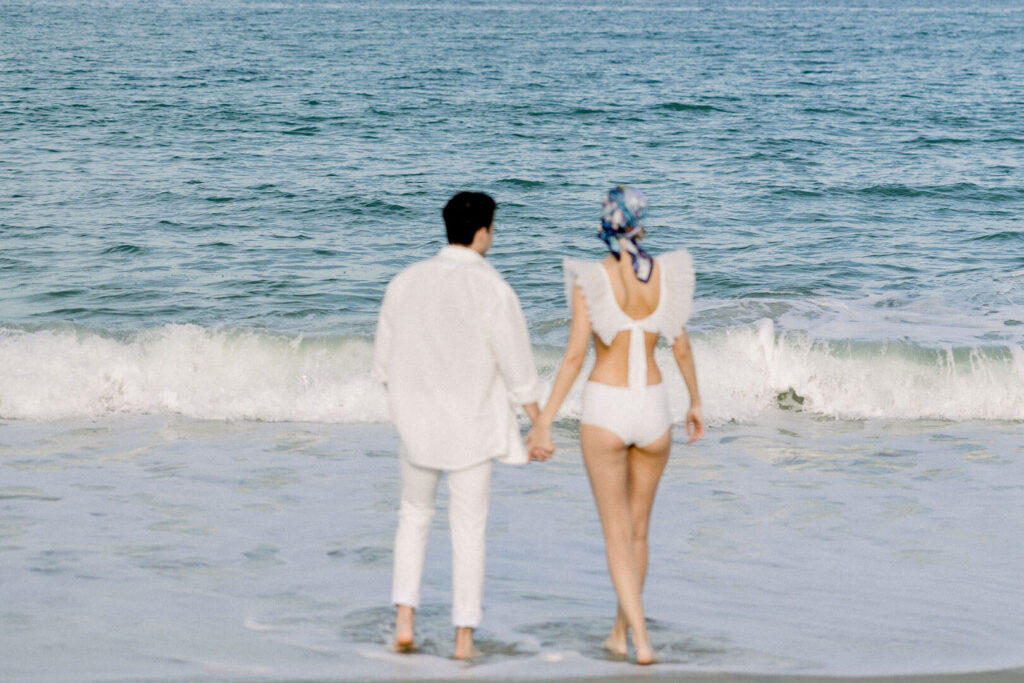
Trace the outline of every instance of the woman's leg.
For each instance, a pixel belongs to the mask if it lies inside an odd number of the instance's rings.
[[[668,460],[671,443],[671,431],[669,430],[653,442],[642,447],[630,447],[627,457],[629,466],[628,495],[633,534],[633,548],[635,561],[639,575],[641,593],[645,582],[648,560],[648,544],[647,537],[650,517],[656,492],[660,479]],[[608,638],[605,642],[605,647],[613,652],[625,654],[628,631],[628,625],[621,607],[617,611],[616,621]]]
[[[629,627],[633,629],[633,637],[638,663],[650,663],[654,659],[644,620],[641,591],[642,579],[636,560],[632,514],[630,506],[630,477],[629,450],[618,436],[603,428],[589,424],[582,424],[580,430],[581,448],[605,537],[607,561],[610,575],[618,597],[619,606]]]
[[[475,654],[472,637],[473,629],[479,625],[482,615],[482,600],[485,565],[485,547],[490,485],[493,461],[487,461],[462,470],[450,471],[447,476],[450,496],[449,501],[449,520],[451,533],[453,594],[452,619],[456,628],[455,659],[468,659]]]
[[[397,607],[394,648],[400,651],[411,651],[414,647],[414,631],[415,609],[418,605],[426,542],[435,510],[435,495],[441,471],[417,467],[408,461],[403,454],[400,458],[401,489],[398,526],[395,539],[392,593],[392,602]]]

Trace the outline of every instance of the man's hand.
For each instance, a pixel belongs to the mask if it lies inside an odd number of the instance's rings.
[[[544,461],[551,457],[555,450],[555,446],[551,438],[549,425],[541,425],[535,424],[526,437],[526,442],[531,460]]]

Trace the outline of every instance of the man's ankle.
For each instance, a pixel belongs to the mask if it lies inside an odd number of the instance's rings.
[[[454,657],[457,659],[469,659],[473,657],[475,653],[473,645],[473,633],[474,629],[471,627],[456,627]]]

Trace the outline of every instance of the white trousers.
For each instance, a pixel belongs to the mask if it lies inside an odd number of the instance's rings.
[[[482,601],[485,561],[485,541],[490,483],[493,461],[489,460],[465,469],[447,472],[449,495],[449,522],[451,535],[453,596],[452,605],[452,622],[457,627],[477,627],[482,619]],[[435,512],[435,497],[442,471],[419,467],[400,456],[401,489],[398,526],[395,539],[392,596],[392,604],[418,607],[427,538]]]

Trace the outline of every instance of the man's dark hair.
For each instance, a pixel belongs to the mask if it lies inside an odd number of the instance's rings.
[[[490,228],[493,222],[496,205],[495,201],[487,194],[480,192],[459,192],[450,199],[443,210],[443,217],[446,228],[448,242],[452,244],[467,245],[471,244],[475,234],[480,227]]]

